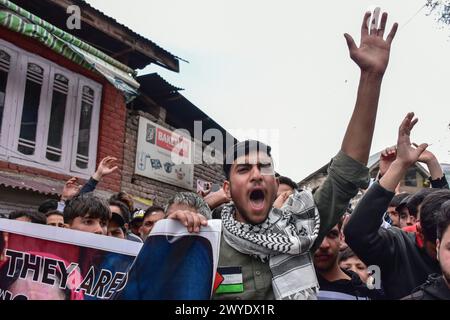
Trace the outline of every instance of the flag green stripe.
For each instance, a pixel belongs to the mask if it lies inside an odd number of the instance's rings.
[[[216,291],[216,294],[235,293],[240,293],[244,292],[244,288],[243,284],[237,284],[223,285],[224,284],[220,285]]]

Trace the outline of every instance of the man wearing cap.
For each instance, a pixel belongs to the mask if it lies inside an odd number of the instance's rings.
[[[224,279],[215,292],[214,299],[269,299],[298,300],[317,299],[318,284],[312,261],[311,253],[317,249],[324,237],[337,223],[346,210],[350,199],[356,195],[360,188],[367,188],[369,180],[367,164],[373,134],[382,79],[388,64],[391,44],[397,29],[396,23],[385,40],[383,38],[388,14],[383,14],[379,28],[368,29],[369,11],[363,19],[361,43],[359,49],[350,35],[345,34],[351,57],[361,69],[361,75],[356,104],[339,153],[332,161],[328,170],[328,177],[320,189],[313,195],[309,192],[295,192],[280,209],[272,207],[277,195],[279,182],[275,175],[270,147],[258,141],[247,141],[239,143],[227,151],[224,164],[225,176],[224,189],[234,202],[224,206],[221,216],[223,224],[223,231],[220,251],[218,272]],[[191,232],[198,232],[207,222],[206,218],[198,214],[184,212],[183,214],[167,216],[183,222]]]
[[[401,205],[403,199],[409,196],[411,194],[405,193],[399,193],[401,194],[396,194],[390,202],[385,215],[386,221],[390,222],[389,223],[389,226],[400,227],[400,214],[398,210],[400,209],[400,203]]]
[[[142,242],[141,238],[135,235],[128,230],[129,229],[130,213],[126,205],[120,201],[109,199],[109,206],[111,213],[111,218],[108,224],[108,236],[111,236],[123,239],[125,239],[137,242]]]
[[[408,226],[413,226],[416,221],[416,217],[409,211],[409,207],[407,205],[409,200],[411,199],[412,195],[407,196],[401,200],[400,204],[396,207],[396,212],[398,212],[398,217],[399,215],[398,222],[398,227],[400,228],[404,228]]]
[[[129,225],[129,229],[131,233],[137,236],[140,236],[140,230],[142,226],[143,222],[143,218],[145,213],[145,211],[141,209],[135,209],[133,213],[132,212],[131,220]]]

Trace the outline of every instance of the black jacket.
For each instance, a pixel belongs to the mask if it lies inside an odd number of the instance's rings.
[[[403,300],[450,300],[450,290],[445,281],[442,275],[430,275],[427,281],[413,292],[414,293],[402,299]]]
[[[319,300],[374,300],[383,299],[382,290],[371,290],[363,283],[358,275],[354,272],[350,270],[343,270],[351,279],[349,280],[343,279],[331,282],[322,277],[318,271],[317,276],[320,287],[318,297]],[[339,295],[340,292],[344,295]]]
[[[405,232],[395,227],[385,229],[380,227],[383,216],[394,194],[384,189],[377,181],[372,186],[358,204],[344,230],[346,242],[359,258],[368,266],[375,265],[380,268],[382,284],[387,299],[400,299],[410,294],[416,288],[425,282],[430,274],[441,272],[438,262],[434,260],[422,249],[417,246],[415,234]]]

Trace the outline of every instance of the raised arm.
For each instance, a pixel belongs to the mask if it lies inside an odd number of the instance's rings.
[[[361,69],[361,75],[356,104],[342,144],[341,151],[333,160],[328,170],[328,177],[318,191],[313,195],[320,214],[320,232],[313,249],[317,248],[330,229],[339,221],[340,217],[344,214],[350,200],[358,193],[359,189],[367,189],[369,181],[368,170],[366,166],[369,156],[375,122],[382,79],[388,64],[391,44],[397,29],[397,23],[393,26],[386,40],[383,39],[388,14],[383,14],[379,29],[368,30],[367,23],[371,13],[366,13],[364,17],[361,32],[361,43],[359,49],[350,35],[345,34],[351,57]]]
[[[365,165],[367,164],[369,156],[375,124],[382,79],[388,65],[390,53],[391,44],[394,38],[398,27],[397,23],[394,24],[385,41],[383,38],[387,20],[387,13],[383,13],[379,29],[373,29],[369,30],[367,21],[370,19],[370,12],[367,12],[364,17],[361,29],[361,41],[359,49],[356,45],[352,37],[348,34],[344,34],[350,52],[350,56],[359,67],[361,72],[356,104],[342,144],[341,150],[349,156]]]
[[[410,132],[419,120],[417,118],[413,120],[414,116],[414,113],[408,113],[401,125],[399,130],[397,146],[397,156],[395,161],[391,165],[385,174],[380,180],[380,185],[385,189],[393,192],[400,181],[404,176],[409,167],[413,165],[420,157],[427,147],[427,144],[423,144],[414,148],[411,143],[410,138]]]
[[[396,187],[405,174],[408,168],[417,161],[420,155],[426,148],[426,144],[413,148],[410,141],[409,135],[417,120],[413,120],[414,114],[410,112],[401,124],[398,136],[397,151],[397,157],[380,180],[373,185],[362,199],[354,211],[344,231],[347,244],[351,247],[356,254],[366,263],[371,264],[376,264],[383,268],[389,268],[393,260],[392,257],[396,254],[398,247],[396,244],[394,232],[390,230],[386,230],[380,227],[382,217],[394,195],[394,191]]]
[[[436,188],[449,189],[449,186],[444,174],[441,166],[436,156],[429,150],[425,150],[419,157],[418,161],[423,163],[427,166],[430,173],[430,179],[432,188]],[[412,144],[418,148],[417,144]]]
[[[117,159],[113,157],[109,156],[106,157],[101,160],[96,171],[86,184],[81,188],[80,193],[81,194],[87,193],[91,192],[95,190],[97,185],[101,180],[103,177],[112,173],[118,169],[118,167],[116,164]]]

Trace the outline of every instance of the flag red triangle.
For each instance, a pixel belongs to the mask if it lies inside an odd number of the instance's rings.
[[[216,276],[214,282],[214,293],[220,285],[224,280],[224,278],[220,273],[216,272]]]

